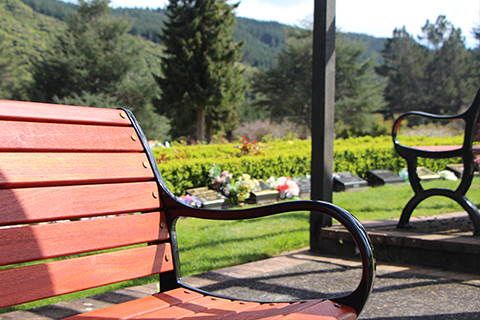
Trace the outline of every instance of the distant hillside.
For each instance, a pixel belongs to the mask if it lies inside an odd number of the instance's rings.
[[[239,41],[245,38],[246,42],[242,50],[243,56],[241,61],[246,64],[259,69],[265,70],[271,67],[275,64],[275,58],[284,46],[286,40],[285,29],[288,27],[277,22],[261,21],[245,18],[238,17],[233,36]],[[160,33],[166,18],[164,10],[160,9],[118,8],[112,10],[112,14],[116,16],[124,16],[132,20],[132,28],[130,32],[133,35],[140,36],[153,42],[160,43],[156,34]],[[60,20],[64,20],[67,16],[75,11],[77,5],[57,0],[21,0],[35,11]],[[376,63],[381,60],[380,53],[386,39],[372,37],[367,35],[351,33],[345,33],[349,39],[363,41],[367,43],[367,51],[364,58],[374,55]]]
[[[343,33],[347,38],[353,41],[359,41],[367,43],[367,49],[365,53],[364,58],[374,56],[374,61],[380,64],[381,62],[381,52],[384,48],[384,44],[385,44],[388,38],[378,38],[364,34],[352,33]]]
[[[8,63],[9,68],[9,72],[6,78],[2,74],[2,81],[9,84],[15,91],[22,91],[23,84],[31,79],[28,69],[29,61],[30,57],[39,55],[47,49],[47,43],[52,40],[56,31],[62,28],[62,24],[56,19],[35,12],[31,8],[20,1],[16,0],[2,0],[0,3],[0,37],[2,40],[1,58]]]
[[[13,92],[13,96],[8,96],[3,92],[0,98],[23,99],[25,96],[25,91],[26,85],[31,79],[29,68],[32,58],[41,56],[55,39],[56,34],[62,31],[65,24],[62,20],[65,16],[65,10],[56,10],[58,19],[35,11],[28,5],[19,0],[2,0],[0,3],[0,61],[7,63],[8,69],[7,74],[2,73],[1,77],[2,85],[11,87],[10,92]],[[139,37],[135,37],[144,43],[144,57],[146,64],[151,71],[157,72],[159,67],[159,62],[162,52],[160,45],[143,39]],[[37,10],[52,10],[45,6],[48,1],[41,1],[37,3]],[[61,2],[62,6],[73,13],[76,8],[75,6]],[[33,0],[24,0],[27,2]]]
[[[243,55],[242,62],[251,66],[264,70],[272,67],[275,63],[275,58],[284,46],[286,38],[285,31],[286,26],[277,22],[267,21],[259,21],[246,18],[238,17],[233,36],[239,41],[245,38],[246,42],[242,50]],[[159,41],[156,34],[161,32],[166,17],[162,9],[118,8],[112,10],[112,14],[116,16],[124,16],[132,19],[132,25],[131,34],[141,36],[151,41],[158,43]],[[37,12],[63,20],[76,9],[76,5],[56,0],[21,0]],[[380,61],[379,54],[383,48],[384,38],[377,38],[362,34],[346,33],[348,39],[363,41],[367,43],[367,48],[366,57],[377,54],[376,61]]]

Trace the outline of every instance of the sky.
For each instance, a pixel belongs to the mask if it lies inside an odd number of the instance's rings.
[[[455,27],[460,27],[469,47],[477,45],[471,32],[472,28],[478,25],[480,21],[480,0],[358,0],[336,0],[336,26],[342,31],[368,34],[377,37],[391,37],[394,29],[405,26],[409,33],[417,37],[421,32],[421,27],[425,25],[427,19],[434,23],[439,15],[445,15],[448,21],[452,22]],[[268,21],[277,21],[284,24],[293,25],[299,25],[301,21],[313,16],[314,0],[230,0],[229,3],[241,2],[236,11],[236,16]],[[112,0],[112,7],[133,7],[164,8],[168,1],[164,0]]]

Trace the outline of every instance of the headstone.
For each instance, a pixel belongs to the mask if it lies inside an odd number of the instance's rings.
[[[297,184],[300,189],[300,197],[304,199],[309,199],[310,197],[311,189],[311,185],[310,176],[305,176],[307,177],[296,177],[292,179],[297,183]]]
[[[447,169],[453,172],[457,178],[461,178],[462,177],[464,168],[463,169],[463,164],[449,164],[445,167],[447,167]]]
[[[420,179],[421,180],[427,181],[432,180],[437,180],[441,179],[441,176],[438,174],[424,167],[418,167],[416,173],[417,171],[417,175]]]
[[[218,192],[207,188],[208,187],[202,187],[200,188],[196,188],[188,190],[187,189],[187,194],[197,197],[202,203],[202,207],[210,209],[222,209],[222,205],[224,204],[225,200],[225,199],[220,196],[219,196]]]
[[[247,203],[265,204],[268,203],[275,202],[278,198],[279,194],[278,190],[276,190],[271,187],[265,182],[262,180],[257,180],[258,184],[254,189],[250,197],[247,201]]]
[[[347,191],[358,190],[362,188],[368,187],[367,181],[357,176],[350,172],[341,172],[339,173],[334,173],[333,176],[334,181],[333,186],[334,191]]]
[[[369,185],[372,186],[379,186],[387,184],[395,184],[404,183],[405,181],[404,179],[396,174],[392,171],[387,169],[376,169],[374,170],[368,170],[367,173],[367,180]]]

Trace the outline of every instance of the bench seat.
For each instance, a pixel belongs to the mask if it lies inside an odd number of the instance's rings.
[[[419,150],[422,150],[434,152],[441,151],[443,152],[448,151],[460,150],[463,147],[459,145],[437,145],[435,146],[415,146],[411,147]],[[478,155],[480,155],[480,145],[474,145],[473,144],[472,149],[473,154]]]
[[[326,300],[317,300],[288,303],[263,303],[232,300],[206,295],[190,290],[181,288],[131,301],[94,311],[67,318],[69,320],[131,319],[207,319],[211,320],[220,319],[286,319],[316,319],[320,320],[337,319],[356,319],[356,313],[354,309]]]
[[[70,319],[221,319],[355,319],[363,308],[371,292],[375,275],[375,264],[372,245],[364,228],[350,213],[330,203],[302,200],[237,210],[212,210],[191,207],[178,200],[166,186],[146,138],[132,113],[125,109],[107,109],[0,100],[0,213],[0,309],[70,293],[153,275],[159,279],[160,292],[155,295],[75,316]],[[198,290],[183,283],[175,225],[178,219],[188,217],[215,220],[252,219],[292,211],[317,211],[331,216],[345,225],[358,245],[363,268],[361,281],[354,292],[331,300],[293,301],[286,303],[274,303],[235,301]]]

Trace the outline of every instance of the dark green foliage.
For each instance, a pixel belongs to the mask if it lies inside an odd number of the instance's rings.
[[[245,64],[255,67],[261,70],[267,70],[275,65],[275,58],[280,52],[282,48],[284,48],[286,39],[285,26],[277,22],[258,21],[244,18],[237,18],[237,23],[233,35],[236,40],[240,40],[245,39],[246,42],[241,51],[243,56],[241,61]]]
[[[257,104],[269,110],[272,119],[280,122],[285,119],[307,127],[311,129],[312,34],[312,30],[297,28],[290,31],[286,47],[277,58],[277,66],[265,72],[260,72],[255,78],[252,85],[253,92],[262,95]],[[361,61],[365,48],[362,43],[346,40],[341,34],[337,34],[336,50],[336,85],[335,108],[336,133],[338,137],[356,136],[368,134],[372,131],[374,123],[373,113],[383,106],[382,96],[383,86],[382,82],[378,80],[374,73],[371,59]]]
[[[381,53],[384,48],[387,38],[378,38],[364,34],[360,34],[348,32],[344,33],[342,31],[342,35],[348,40],[353,41],[365,43],[365,51],[362,58],[366,60],[367,59],[372,58],[375,64],[381,64],[382,60]]]
[[[92,94],[104,93],[111,95],[115,92],[117,84],[122,81],[128,72],[136,68],[140,60],[140,47],[137,41],[127,36],[129,25],[126,20],[112,18],[107,14],[109,0],[93,0],[88,2],[80,0],[80,6],[77,13],[67,18],[67,27],[65,33],[58,35],[51,49],[41,57],[32,61],[33,65],[32,75],[34,80],[30,93],[30,99],[34,101],[52,102],[55,97],[61,99],[75,94],[79,96],[85,93]]]
[[[423,36],[419,39],[425,39],[432,48],[430,58],[425,69],[426,75],[424,86],[425,86],[425,111],[433,113],[444,114],[458,114],[462,108],[468,106],[476,91],[480,77],[475,67],[475,56],[471,50],[466,49],[461,29],[454,27],[451,23],[447,21],[445,16],[439,16],[434,24],[428,21],[422,29]]]
[[[112,10],[112,15],[119,17],[126,17],[132,21],[132,27],[129,33],[136,36],[140,36],[156,43],[161,43],[157,35],[162,32],[161,31],[167,18],[164,10],[157,9],[157,10],[134,8],[117,8]]]
[[[362,43],[354,41],[347,41],[343,38],[342,34],[338,34],[336,38],[336,72],[335,79],[336,83],[335,90],[335,131],[337,138],[343,138],[354,136],[372,135],[374,132],[374,113],[383,107],[384,103],[382,94],[385,86],[383,82],[379,80],[375,74],[373,66],[372,58],[362,61],[366,46]]]
[[[395,30],[392,38],[388,39],[382,52],[383,64],[376,69],[378,74],[387,78],[388,82],[384,95],[388,104],[383,113],[388,117],[393,117],[398,113],[415,110],[439,114],[457,114],[470,103],[479,84],[480,76],[478,68],[478,56],[471,50],[466,48],[460,29],[456,28],[443,16],[439,16],[435,23],[428,21],[422,29],[422,35],[417,42],[404,28]]]
[[[4,49],[5,37],[4,35],[0,35],[0,99],[3,97],[4,100],[7,96],[8,94],[8,88],[10,80],[11,72],[9,67],[9,63],[8,59],[4,57],[4,53],[5,51]]]
[[[171,161],[159,164],[159,170],[172,192],[179,196],[185,193],[187,189],[207,186],[209,182],[208,172],[213,163],[233,174],[233,180],[237,179],[243,174],[248,174],[255,179],[267,179],[272,176],[278,177],[283,176],[295,177],[309,175],[311,167],[311,140],[294,140],[292,144],[286,141],[265,144],[260,151],[264,152],[265,156],[249,156],[241,157],[231,156],[231,150],[234,150],[233,144],[223,145],[205,145],[182,147],[166,149],[158,148],[153,150],[155,157],[160,160],[162,155],[168,155]],[[406,161],[396,153],[391,141],[391,136],[372,137],[368,136],[358,138],[338,139],[334,141],[334,172],[342,172],[349,171],[361,177],[366,177],[368,170],[377,169],[388,169],[397,173],[406,166]],[[403,137],[403,141],[408,145],[457,145],[462,143],[463,137],[445,138]],[[419,158],[419,166],[424,166],[435,172],[445,169],[446,164],[457,163],[462,160],[456,158],[444,159],[433,159]],[[188,159],[175,159],[174,154],[189,153]]]
[[[242,56],[241,62],[248,65],[255,67],[261,70],[267,70],[275,65],[275,58],[284,46],[286,40],[285,25],[272,21],[260,21],[239,17],[238,16],[233,35],[236,41],[246,40],[245,44],[241,50]],[[161,29],[166,18],[164,9],[159,8],[155,9],[125,8],[116,8],[111,11],[111,14],[118,17],[126,17],[132,21],[132,27],[129,33],[133,35],[137,35],[156,43],[161,43],[156,34],[161,34]],[[59,0],[21,0],[31,7],[37,12],[63,20],[74,11],[77,6],[71,3],[65,3]],[[375,56],[375,63],[381,62],[379,56],[385,39],[381,38],[376,38],[366,35],[361,34],[347,33],[346,35],[349,39],[368,43],[367,49],[364,55],[365,59],[371,56]]]
[[[37,56],[46,50],[48,42],[54,39],[54,33],[61,28],[61,24],[54,19],[35,12],[29,7],[18,0],[6,0],[0,2],[0,37],[2,37],[2,51],[0,55],[0,59],[8,63],[8,67],[9,73],[1,75],[4,89],[0,98],[5,99],[13,99],[22,100],[27,99],[26,90],[26,84],[32,79],[29,71],[30,57]]]
[[[85,1],[81,0],[77,13],[70,16],[66,19],[66,30],[57,36],[50,50],[39,57],[32,60],[32,73],[33,81],[29,91],[31,101],[37,101],[96,107],[107,107],[112,108],[125,107],[134,111],[148,138],[153,139],[165,139],[169,128],[165,119],[156,114],[153,109],[152,100],[157,94],[155,82],[149,73],[145,64],[146,58],[140,53],[148,49],[139,40],[127,34],[129,27],[128,21],[108,15],[108,0],[99,0]]]
[[[42,14],[53,17],[57,19],[64,20],[70,15],[75,13],[78,6],[72,3],[67,3],[62,1],[52,0],[22,0],[22,2],[31,7],[35,11]]]
[[[170,0],[166,13],[169,19],[166,23],[160,38],[165,46],[166,55],[162,60],[161,65],[163,76],[155,76],[156,80],[162,92],[160,99],[156,102],[156,107],[159,113],[167,116],[171,122],[173,137],[192,134],[195,127],[197,140],[203,141],[206,135],[208,142],[214,133],[220,130],[232,131],[238,122],[237,110],[239,102],[243,101],[245,88],[241,68],[236,62],[240,57],[238,51],[244,43],[234,43],[232,37],[233,27],[235,20],[232,11],[235,7],[226,4],[226,0]]]
[[[388,105],[383,112],[386,117],[392,117],[396,114],[407,111],[418,110],[419,106],[423,104],[423,94],[421,89],[429,53],[427,49],[416,42],[412,36],[403,28],[401,29],[395,29],[393,33],[393,38],[387,40],[382,55],[384,63],[380,66],[376,68],[376,72],[380,75],[388,79],[384,93],[384,97]]]

